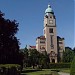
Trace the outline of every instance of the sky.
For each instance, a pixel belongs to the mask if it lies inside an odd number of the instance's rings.
[[[36,45],[36,38],[41,35],[43,35],[43,30],[44,26],[43,22],[45,13],[45,9],[47,8],[48,4],[50,4],[53,10],[56,17],[57,33],[58,36],[66,38],[65,39],[65,46],[68,46],[72,48],[75,47],[75,39],[74,41],[75,36],[74,32],[75,32],[74,30],[75,26],[74,26],[75,24],[74,19],[75,15],[74,14],[75,10],[73,9],[75,9],[74,2],[75,0],[0,0],[0,9],[4,14],[5,12],[5,16],[3,16],[7,19],[14,20],[14,19],[17,20],[18,24],[19,22],[19,28],[18,26],[19,30],[18,33],[16,35],[20,42],[21,43],[20,48],[25,48],[26,45]]]

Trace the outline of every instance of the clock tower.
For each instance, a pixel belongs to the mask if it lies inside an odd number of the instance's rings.
[[[50,5],[47,6],[49,7],[45,10],[44,21],[44,30],[43,28],[45,39],[46,37],[46,50],[49,55],[50,59],[50,62],[54,62],[57,63],[57,53],[58,55],[57,48],[57,40],[56,27],[56,19],[53,11]]]

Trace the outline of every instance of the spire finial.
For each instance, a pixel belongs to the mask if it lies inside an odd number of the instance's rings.
[[[48,8],[52,7],[50,6],[52,5],[48,4]]]

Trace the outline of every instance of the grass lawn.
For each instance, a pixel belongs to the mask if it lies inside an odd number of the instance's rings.
[[[62,72],[69,73],[70,73],[70,68],[66,68],[64,69],[59,70]]]
[[[23,71],[22,75],[42,75],[47,74],[51,75],[49,74],[53,73],[53,75],[58,75],[57,72],[51,72],[51,70],[49,69],[44,69],[40,71],[36,71],[36,69],[34,72],[32,71],[25,73],[27,72],[24,73]]]
[[[54,70],[67,73],[70,73],[70,68],[61,68],[59,69],[51,69],[51,71]]]
[[[24,69],[22,73],[20,74],[25,75],[42,75],[49,74],[50,75],[52,73],[54,75],[58,75],[58,72],[57,74],[58,71],[68,73],[70,73],[70,69],[68,68],[62,68],[60,69],[44,69],[40,70],[30,69]],[[55,72],[56,70],[57,72]]]

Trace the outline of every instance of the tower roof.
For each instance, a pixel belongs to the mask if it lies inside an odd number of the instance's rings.
[[[45,11],[45,13],[53,13],[53,11],[50,5],[48,3],[48,7]]]

